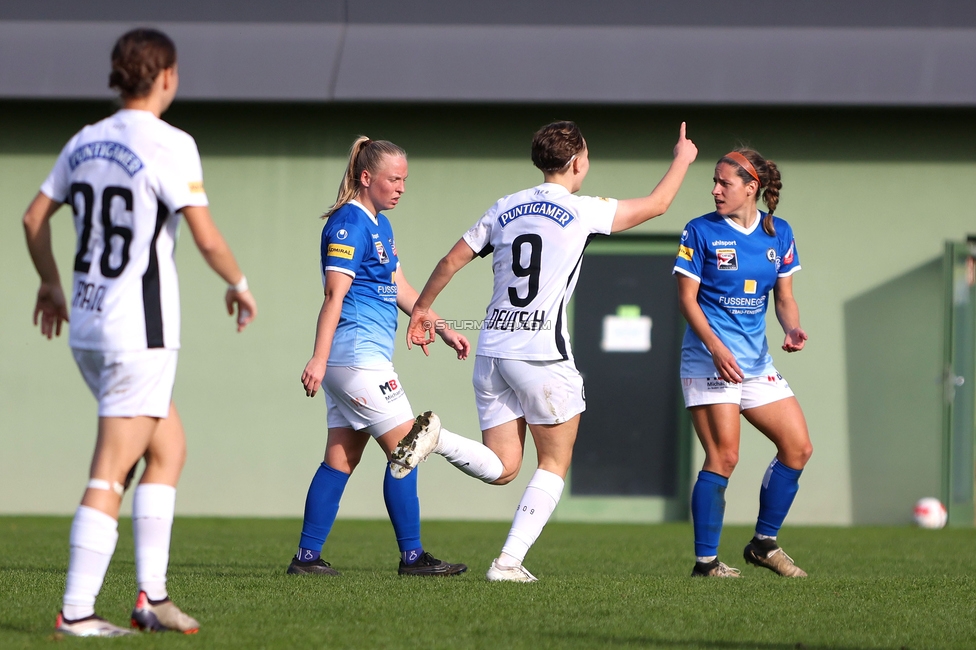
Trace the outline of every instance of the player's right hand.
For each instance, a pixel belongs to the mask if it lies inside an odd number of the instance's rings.
[[[408,351],[414,345],[420,345],[426,357],[430,355],[427,346],[434,341],[435,331],[435,325],[429,316],[429,312],[425,310],[420,310],[414,309],[411,314],[410,321],[407,328],[406,337]]]
[[[38,325],[38,316],[40,315],[41,334],[50,340],[54,336],[60,336],[63,322],[69,321],[65,297],[59,283],[55,285],[43,283],[39,287],[33,318],[34,326]]]
[[[679,131],[679,138],[674,148],[673,152],[674,158],[690,165],[697,157],[698,151],[697,147],[691,140],[686,137],[686,123],[682,121]]]
[[[719,374],[725,381],[733,383],[742,383],[744,379],[744,373],[740,367],[731,351],[725,346],[721,344],[721,347],[712,351],[713,362]]]
[[[302,375],[301,380],[307,397],[314,397],[320,386],[326,372],[327,360],[321,360],[314,357],[307,363]]]
[[[784,343],[782,347],[783,350],[790,353],[799,351],[803,349],[808,336],[802,328],[796,327],[785,334]]]
[[[256,301],[250,291],[246,290],[239,292],[232,287],[227,290],[225,297],[225,302],[228,315],[234,315],[235,311],[235,304],[237,307],[237,331],[241,332],[253,321],[257,314],[257,308]]]

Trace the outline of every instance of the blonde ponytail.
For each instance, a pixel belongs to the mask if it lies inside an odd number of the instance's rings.
[[[346,204],[355,199],[361,189],[361,179],[363,171],[368,171],[372,174],[376,173],[385,156],[389,155],[406,157],[406,152],[398,146],[388,141],[374,141],[366,136],[359,136],[351,146],[346,170],[340,185],[335,203],[322,215],[321,219],[326,219]]]

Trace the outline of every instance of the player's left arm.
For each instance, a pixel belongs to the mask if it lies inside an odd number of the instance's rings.
[[[458,271],[472,261],[477,255],[468,242],[462,237],[452,248],[445,257],[440,260],[429,278],[424,288],[413,304],[406,336],[408,349],[414,344],[418,345],[428,354],[426,346],[432,338],[431,332],[434,327],[432,304],[439,294],[447,285]]]
[[[800,325],[800,318],[798,305],[793,294],[792,275],[779,277],[774,286],[774,302],[776,315],[785,333],[785,337],[782,349],[788,352],[794,352],[802,350],[808,337]]]
[[[238,308],[238,332],[242,331],[257,315],[256,301],[249,290],[247,283],[230,248],[213,221],[208,206],[185,206],[181,210],[197,246],[206,262],[228,285],[225,300],[228,314],[233,316],[235,304]]]
[[[49,339],[55,336],[60,336],[62,323],[69,320],[66,302],[61,283],[58,267],[53,253],[50,220],[54,213],[61,207],[62,203],[47,196],[41,191],[36,196],[25,212],[23,219],[26,240],[30,255],[41,281],[37,296],[33,317],[33,322],[36,326],[40,315],[41,334]]]
[[[698,150],[692,141],[686,137],[686,124],[682,122],[679,131],[679,139],[673,150],[674,158],[666,174],[648,196],[634,199],[618,200],[611,231],[615,233],[627,230],[665,213],[677,195],[689,167],[697,157]]]
[[[456,351],[459,360],[466,359],[471,349],[470,343],[466,338],[449,327],[431,308],[427,313],[427,318],[433,321],[435,330],[446,344]],[[397,293],[397,305],[407,316],[411,316],[415,305],[419,297],[419,293],[409,284],[402,270],[402,265],[398,264],[396,273]],[[428,354],[425,346],[424,348],[424,354]]]

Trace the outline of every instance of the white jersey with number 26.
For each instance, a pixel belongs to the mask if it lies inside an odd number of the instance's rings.
[[[198,149],[192,137],[146,111],[124,109],[97,123],[84,128],[66,144],[40,191],[53,200],[72,205],[77,236],[73,285],[67,297],[70,304],[70,344],[73,348],[109,351],[123,351],[156,348],[178,349],[180,345],[180,312],[177,272],[173,256],[179,221],[178,211],[187,206],[207,206]]]
[[[574,195],[559,184],[546,183],[505,197],[496,202],[462,238],[480,256],[493,255],[494,289],[480,333],[477,354],[489,357],[528,360],[572,360],[566,314],[566,308],[577,282],[584,249],[593,235],[610,233],[617,205],[617,200]]]

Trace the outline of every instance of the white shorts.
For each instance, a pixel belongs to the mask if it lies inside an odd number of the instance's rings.
[[[377,438],[406,422],[414,421],[414,414],[392,363],[363,367],[328,366],[322,385],[328,410],[328,428],[349,428],[359,431],[364,431]]]
[[[473,382],[481,429],[485,430],[522,417],[530,424],[550,425],[564,422],[585,411],[585,399],[582,378],[572,361],[536,361],[494,358],[478,355],[475,360]]]
[[[178,350],[164,349],[152,349],[117,352],[105,352],[96,350],[72,349],[73,356],[86,383],[98,401],[100,417],[130,417],[145,416],[165,418],[169,415],[178,357]]]
[[[794,395],[787,382],[777,371],[773,370],[772,374],[757,377],[745,378],[741,384],[727,382],[718,377],[706,378],[681,378],[686,408],[710,404],[729,403],[738,404],[741,412],[790,397]]]

